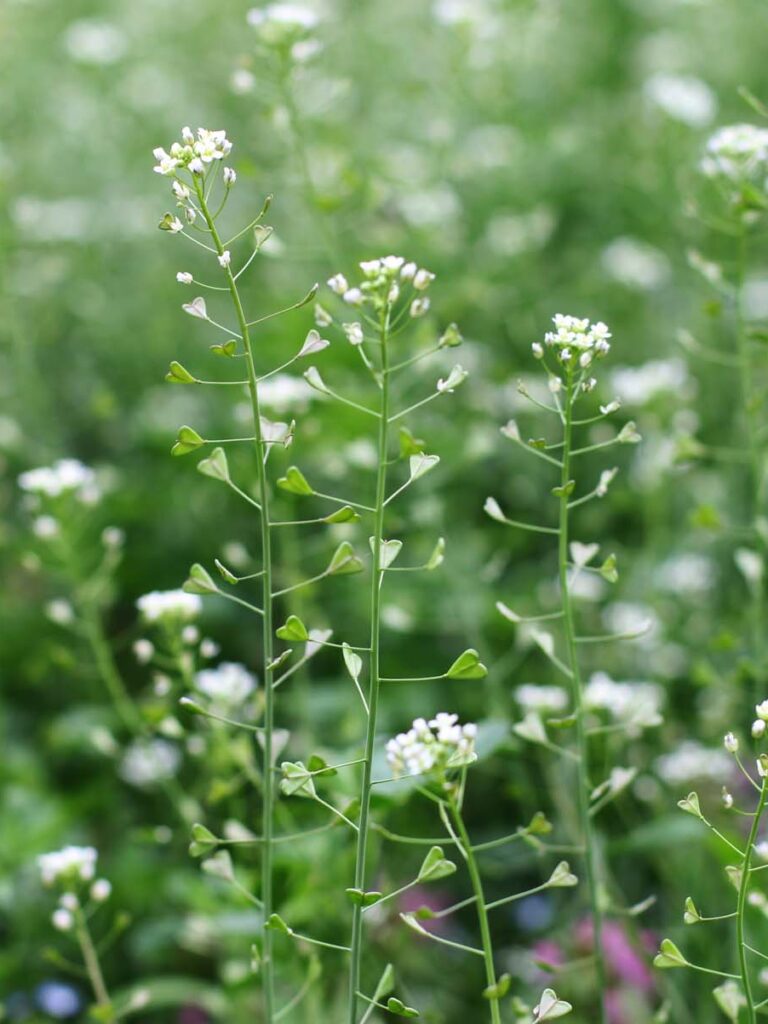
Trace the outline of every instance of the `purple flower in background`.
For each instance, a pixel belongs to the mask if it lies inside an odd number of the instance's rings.
[[[177,1024],[210,1024],[211,1019],[207,1012],[200,1007],[194,1006],[187,1006],[180,1009],[177,1019]]]
[[[42,982],[36,989],[34,995],[36,1004],[43,1012],[56,1019],[65,1019],[74,1017],[80,1012],[83,1006],[83,1001],[80,993],[71,983],[55,980]]]

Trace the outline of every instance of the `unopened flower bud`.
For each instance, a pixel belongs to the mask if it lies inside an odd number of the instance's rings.
[[[63,907],[59,907],[54,912],[51,919],[54,927],[58,930],[64,932],[70,931],[74,925],[74,919],[72,913]]]
[[[191,284],[193,281],[193,275],[188,272],[178,272],[176,275],[177,282],[187,285]]]
[[[107,879],[101,878],[94,881],[90,889],[90,895],[93,900],[97,902],[103,902],[107,900],[111,894],[112,888],[111,884]]]
[[[758,719],[753,722],[751,729],[751,733],[752,737],[757,739],[763,737],[766,731],[766,722],[762,719]]]
[[[223,171],[223,180],[226,186],[230,187],[234,185],[237,179],[237,175],[234,169],[230,167],[225,167]]]
[[[731,731],[724,736],[724,746],[727,751],[734,754],[738,752],[739,748],[739,741]]]

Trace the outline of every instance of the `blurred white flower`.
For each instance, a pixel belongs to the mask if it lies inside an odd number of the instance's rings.
[[[253,73],[246,69],[237,69],[230,75],[230,87],[235,94],[239,95],[243,95],[253,91],[256,85],[256,79]]]
[[[43,467],[23,472],[18,479],[19,485],[23,490],[53,498],[69,492],[74,492],[77,497],[91,503],[94,492],[98,492],[95,471],[78,460],[71,458],[59,459],[51,467]]]
[[[46,614],[50,621],[62,626],[71,624],[75,618],[75,612],[70,602],[62,598],[58,598],[47,603],[45,607]]]
[[[195,676],[194,683],[197,689],[220,707],[232,707],[240,705],[252,694],[256,687],[256,679],[243,665],[236,663],[224,662],[215,667],[198,671]]]
[[[111,884],[107,879],[101,878],[94,881],[90,889],[90,897],[96,902],[103,902],[108,899],[112,890]]]
[[[119,774],[126,782],[139,788],[150,786],[159,781],[173,777],[180,763],[180,753],[175,745],[165,740],[159,739],[142,740],[135,740],[126,750],[119,767]]]
[[[690,379],[686,362],[683,358],[674,357],[666,360],[652,360],[638,366],[615,368],[610,377],[610,388],[624,404],[643,406],[662,393],[670,392],[678,396],[684,396],[689,394]]]
[[[608,244],[603,250],[601,256],[602,267],[606,274],[627,287],[643,291],[654,290],[664,284],[670,277],[670,264],[666,256],[659,250],[648,243],[630,236],[620,236]]]
[[[643,90],[646,97],[654,104],[672,118],[695,128],[701,128],[712,122],[717,110],[717,101],[715,95],[708,85],[700,79],[692,76],[669,74],[660,72],[651,76],[644,84]]]
[[[551,685],[524,684],[514,689],[514,698],[524,712],[534,711],[535,712],[554,713],[563,711],[567,709],[569,701],[567,692],[562,687]]]
[[[732,774],[733,770],[730,756],[721,748],[708,748],[696,741],[683,741],[677,749],[658,758],[655,763],[656,770],[663,780],[671,784],[680,784],[702,779],[710,779],[714,781],[721,782]]]
[[[55,883],[73,881],[90,881],[94,876],[98,854],[94,847],[67,846],[58,851],[40,855],[37,860],[43,883],[48,886]]]
[[[136,603],[137,607],[146,621],[151,622],[170,619],[182,621],[196,617],[202,610],[202,600],[198,594],[190,594],[178,589],[167,591],[153,591],[140,597]]]
[[[706,153],[701,165],[702,171],[709,177],[722,176],[736,183],[764,174],[768,166],[768,128],[762,128],[746,123],[720,127],[707,142]]]
[[[53,516],[47,515],[41,515],[34,519],[32,525],[32,530],[35,536],[43,540],[48,540],[57,536],[60,532],[60,526],[58,521]]]
[[[82,63],[107,65],[117,62],[127,51],[127,41],[123,33],[114,25],[93,19],[83,19],[72,22],[65,30],[63,36],[64,47],[71,58]]]

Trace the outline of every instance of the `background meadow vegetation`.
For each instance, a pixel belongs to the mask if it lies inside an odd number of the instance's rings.
[[[497,600],[530,613],[556,593],[556,556],[548,537],[504,531],[482,512],[488,493],[519,519],[552,523],[551,474],[498,435],[500,425],[516,414],[534,437],[545,428],[521,403],[516,384],[536,372],[529,350],[558,311],[605,321],[613,332],[613,352],[599,375],[602,400],[618,397],[644,438],[614,458],[621,471],[608,496],[580,512],[575,535],[618,554],[620,582],[586,588],[578,607],[596,634],[650,618],[654,628],[641,640],[586,652],[586,672],[653,685],[665,719],[620,754],[638,776],[604,822],[613,875],[627,905],[657,897],[642,917],[612,923],[608,935],[613,1024],[650,1024],[666,999],[675,1024],[708,1024],[723,1018],[698,974],[652,972],[650,958],[661,935],[681,936],[683,903],[693,879],[715,904],[728,898],[722,858],[706,831],[674,805],[693,787],[716,808],[722,784],[737,785],[721,744],[725,729],[748,725],[759,682],[746,581],[734,557],[750,506],[743,461],[716,459],[707,447],[740,447],[743,428],[738,375],[695,358],[679,339],[682,329],[727,353],[733,344],[730,312],[701,259],[732,267],[733,243],[701,222],[714,199],[697,170],[705,141],[716,125],[757,118],[737,93],[741,85],[768,99],[768,8],[762,0],[417,0],[325,0],[312,42],[291,65],[256,44],[244,3],[206,0],[6,0],[0,7],[0,607],[0,991],[7,1020],[66,1019],[59,982],[85,990],[44,953],[57,942],[34,857],[69,842],[93,843],[114,889],[113,905],[132,919],[104,963],[115,990],[162,978],[170,996],[139,1019],[194,1024],[259,1020],[248,953],[259,915],[187,854],[189,835],[151,769],[126,767],[120,730],[87,644],[52,618],[50,602],[72,593],[66,573],[51,571],[16,482],[20,472],[72,455],[97,468],[106,493],[77,523],[86,565],[107,525],[125,530],[124,554],[102,598],[108,635],[126,683],[154,722],[175,713],[131,648],[144,635],[134,601],[149,590],[179,587],[191,562],[236,559],[256,542],[247,510],[168,452],[180,422],[235,435],[243,422],[218,393],[163,383],[170,359],[203,364],[208,345],[178,307],[192,296],[174,277],[197,259],[155,227],[169,203],[152,172],[152,149],[177,137],[181,123],[227,128],[238,173],[231,220],[238,225],[274,192],[268,221],[276,231],[243,288],[251,309],[269,311],[297,300],[314,283],[384,252],[398,252],[435,272],[432,313],[414,327],[414,346],[456,320],[466,340],[458,358],[472,375],[451,403],[430,404],[415,426],[443,462],[410,501],[409,545],[427,555],[436,534],[447,539],[443,569],[389,588],[384,609],[387,663],[405,675],[426,673],[464,647],[477,647],[490,670],[486,681],[404,689],[382,703],[381,737],[403,730],[414,716],[444,708],[485,724],[485,748],[472,774],[468,825],[479,840],[514,830],[536,811],[567,817],[570,781],[561,763],[511,732],[526,710],[524,685],[557,683],[548,660],[493,607]],[[373,445],[359,414],[324,402],[297,374],[273,381],[266,414],[300,420],[291,462],[345,493],[369,478]],[[558,890],[512,904],[494,920],[499,958],[529,997],[547,982],[537,958],[576,958],[589,942],[573,890]],[[479,966],[443,960],[399,924],[394,906],[377,919],[374,934],[383,957],[400,961],[403,990],[433,1024],[467,1020],[482,982]],[[360,722],[338,657],[322,654],[281,693],[280,721],[298,750],[355,751]],[[175,777],[212,826],[232,818],[252,825],[257,809],[234,742],[204,740],[201,725],[179,714],[183,733],[172,738]],[[352,846],[334,830],[308,849],[283,847],[276,882],[294,921],[333,937],[352,866]],[[364,629],[364,584],[352,577],[322,582],[288,608],[312,624]],[[202,627],[228,661],[253,662],[259,631],[234,606],[206,602]],[[490,894],[535,886],[541,871],[534,849],[514,847],[484,861]],[[324,954],[322,979],[291,1020],[333,1024],[340,1019],[344,977]],[[256,339],[267,364],[283,362],[313,325],[309,307],[277,320]],[[291,575],[328,557],[328,532],[285,533],[278,554]],[[402,785],[376,801],[375,814],[397,832],[433,833]],[[751,319],[768,320],[768,252],[756,236],[744,298]],[[730,931],[728,922],[684,935],[691,960],[714,962]],[[355,388],[354,351],[337,339],[322,359],[342,391]],[[413,851],[387,846],[378,878],[391,886],[413,877]],[[591,1021],[580,973],[563,972],[555,987],[575,1005],[574,1024]],[[430,890],[445,905],[466,893],[458,876]],[[239,854],[240,880],[253,885],[257,859]],[[317,824],[312,810],[290,806],[286,822]],[[753,941],[768,941],[768,923],[755,911]],[[755,380],[766,384],[765,358],[755,349]],[[459,937],[473,929],[472,916],[454,924]]]

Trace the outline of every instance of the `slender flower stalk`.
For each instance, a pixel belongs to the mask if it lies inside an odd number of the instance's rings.
[[[607,1021],[604,999],[606,976],[602,938],[602,911],[598,875],[598,852],[590,808],[590,793],[592,789],[589,773],[589,744],[586,727],[582,677],[577,650],[576,630],[570,590],[568,553],[570,518],[569,508],[570,494],[569,484],[570,478],[573,435],[573,407],[577,394],[573,368],[569,365],[566,369],[566,379],[563,406],[564,411],[562,461],[559,507],[558,567],[563,617],[563,629],[567,653],[566,663],[571,675],[571,688],[576,730],[578,759],[577,764],[578,809],[588,888],[597,984],[601,1005],[601,1021]]]
[[[262,574],[262,677],[264,681],[264,714],[262,740],[262,791],[261,898],[265,921],[273,912],[273,856],[274,812],[273,741],[274,731],[273,606],[272,545],[268,487],[257,378],[248,323],[230,261],[224,258],[225,249],[209,206],[201,179],[195,175],[194,182],[198,204],[211,236],[232,300],[243,345],[252,417],[255,459]],[[275,1010],[273,932],[265,929],[262,966],[265,1020],[273,1021]]]
[[[372,562],[369,612],[370,618],[370,673],[367,700],[368,708],[364,760],[360,793],[360,813],[355,860],[354,887],[365,891],[366,863],[368,844],[373,761],[377,730],[379,699],[381,683],[380,671],[381,595],[385,571],[382,567],[381,549],[384,532],[389,437],[389,403],[390,393],[389,346],[390,304],[386,301],[380,312],[378,336],[381,354],[381,380],[377,453],[377,468],[372,551]],[[358,1024],[358,1000],[363,942],[363,921],[362,906],[354,905],[352,919],[349,983],[349,1024]]]
[[[768,1000],[757,1001],[754,995],[751,956],[764,963],[768,956],[747,941],[747,916],[750,905],[750,892],[755,873],[762,870],[765,864],[754,865],[753,860],[768,798],[768,755],[762,753],[756,758],[757,780],[744,765],[739,753],[740,742],[732,731],[724,737],[724,748],[733,756],[737,767],[757,796],[757,801],[752,811],[736,807],[734,797],[724,788],[723,799],[725,810],[752,818],[744,849],[727,838],[703,813],[697,792],[692,792],[678,802],[678,807],[698,820],[708,828],[729,858],[736,853],[737,863],[726,867],[726,876],[737,891],[735,912],[704,916],[691,896],[685,899],[684,924],[691,926],[735,918],[738,974],[690,962],[671,939],[665,938],[654,961],[656,967],[662,969],[687,968],[725,979],[713,993],[717,1003],[732,1020],[742,1020],[741,1009],[745,1009],[747,1024],[757,1024],[759,1011],[768,1005]],[[757,717],[753,723],[751,732],[755,742],[760,742],[766,734],[768,719],[768,699],[756,706]]]
[[[253,732],[261,752],[261,792],[261,833],[258,840],[261,854],[260,894],[257,901],[267,923],[274,915],[275,778],[275,690],[291,670],[279,679],[275,678],[274,636],[274,601],[296,588],[276,589],[273,567],[270,491],[266,468],[272,446],[291,444],[294,425],[269,423],[260,411],[259,381],[328,345],[312,330],[298,353],[279,368],[257,373],[252,336],[252,327],[303,305],[313,297],[316,289],[289,308],[248,320],[237,282],[272,231],[260,223],[269,204],[241,231],[225,241],[217,225],[237,176],[231,168],[223,168],[220,185],[224,195],[215,206],[212,200],[219,165],[232,148],[224,132],[200,129],[195,136],[188,127],[182,130],[182,143],[174,143],[169,153],[156,149],[157,172],[173,179],[173,193],[188,225],[187,231],[179,218],[166,213],[159,226],[174,234],[182,234],[214,257],[225,286],[198,284],[216,292],[228,293],[238,330],[233,330],[211,318],[204,297],[197,297],[183,307],[188,314],[223,330],[227,340],[211,347],[216,355],[232,358],[240,355],[245,364],[245,380],[211,381],[197,379],[178,363],[173,361],[167,379],[174,383],[201,385],[227,383],[247,386],[252,419],[250,437],[205,441],[192,427],[181,427],[172,453],[180,456],[208,444],[224,445],[241,442],[252,443],[255,457],[255,498],[232,481],[224,448],[218,446],[198,467],[204,475],[220,480],[252,507],[258,526],[260,571],[237,578],[220,563],[216,566],[226,585],[233,586],[247,580],[261,580],[261,607],[220,588],[201,565],[193,566],[184,589],[191,594],[218,594],[260,617],[261,651],[260,677],[263,682],[263,718],[258,728],[223,717],[185,697],[185,703],[194,712]],[[265,1022],[272,1023],[280,1013],[275,1001],[274,929],[265,926],[261,954],[261,973]],[[247,233],[253,233],[253,250],[240,269],[236,271],[230,246]],[[190,284],[195,278],[187,271],[176,275],[181,284]],[[297,586],[303,586],[330,574],[330,570]],[[191,232],[195,231],[208,240],[203,241]]]
[[[502,427],[504,437],[559,470],[559,484],[552,491],[558,502],[558,526],[531,524],[508,518],[495,498],[488,497],[484,508],[488,515],[507,526],[557,536],[558,574],[560,593],[560,609],[543,615],[521,616],[500,601],[496,607],[509,622],[529,624],[534,641],[570,686],[572,715],[576,738],[575,749],[561,748],[549,739],[543,717],[533,710],[514,729],[519,736],[576,762],[578,844],[583,853],[593,938],[595,974],[601,1021],[607,1024],[606,975],[603,945],[603,887],[601,882],[600,853],[594,818],[629,784],[635,773],[633,769],[613,768],[605,781],[596,785],[590,774],[590,737],[599,734],[602,728],[590,729],[579,655],[579,645],[627,639],[640,635],[645,628],[601,636],[579,636],[572,596],[573,580],[582,572],[594,572],[613,583],[618,577],[614,555],[609,555],[598,568],[589,565],[599,551],[599,544],[585,544],[572,540],[571,514],[574,509],[605,496],[618,469],[603,470],[595,488],[575,498],[574,462],[581,456],[617,445],[637,443],[641,438],[631,421],[610,439],[577,446],[574,429],[606,419],[620,406],[614,401],[600,407],[599,414],[575,418],[576,403],[595,389],[597,382],[591,374],[596,362],[609,354],[611,333],[605,324],[569,316],[554,316],[555,330],[546,333],[543,344],[536,342],[531,348],[547,374],[552,405],[532,397],[521,383],[520,392],[559,421],[560,436],[551,442],[543,439],[524,441],[515,420]],[[540,627],[540,622],[560,621],[564,653],[558,655],[554,636]],[[633,728],[659,723],[653,714],[645,722],[634,721]],[[618,721],[611,730],[626,731],[630,724]]]

